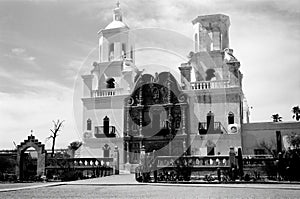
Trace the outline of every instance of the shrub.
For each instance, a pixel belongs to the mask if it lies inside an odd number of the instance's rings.
[[[81,178],[82,178],[82,173],[78,171],[65,171],[67,172],[63,172],[63,174],[61,176],[62,181],[70,181],[77,180]]]

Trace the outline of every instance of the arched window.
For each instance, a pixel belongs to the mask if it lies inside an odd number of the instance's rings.
[[[207,69],[206,72],[206,79],[204,80],[209,81],[216,80],[215,71],[214,69]]]
[[[99,50],[99,61],[102,62],[102,49],[100,45]]]
[[[209,131],[214,130],[214,115],[210,110],[209,113],[207,115],[207,130]]]
[[[126,44],[124,43],[122,43],[122,58],[126,58]]]
[[[215,155],[215,150],[216,144],[210,140],[208,140],[206,144],[207,150],[207,155]]]
[[[89,132],[92,128],[92,123],[91,119],[88,119],[87,122],[87,130],[89,130]]]
[[[103,148],[102,147],[103,151],[103,157],[106,158],[110,157],[110,151],[111,149],[108,144],[105,144]]]
[[[214,31],[213,34],[213,50],[221,50],[221,39],[220,32],[218,31]]]
[[[209,40],[207,48],[210,52],[211,51],[213,50],[213,34],[210,30],[210,32],[208,32]]]
[[[111,43],[109,47],[109,56],[108,54],[109,58],[109,61],[112,61],[114,58],[114,43]]]
[[[130,53],[131,59],[135,59],[133,57],[133,47],[131,47],[131,49]]]
[[[104,133],[108,138],[110,133],[109,130],[109,120],[110,120],[106,115],[104,119],[103,117],[103,127]]]
[[[98,90],[99,87],[98,76],[96,73],[93,73],[92,86],[92,90]]]
[[[234,116],[233,112],[229,112],[228,117],[228,124],[234,124]]]
[[[115,79],[113,78],[108,78],[106,82],[106,88],[115,88]]]
[[[198,52],[198,35],[196,32],[194,41],[195,43],[195,52]]]

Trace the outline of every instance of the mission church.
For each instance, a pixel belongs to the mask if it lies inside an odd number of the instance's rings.
[[[113,11],[113,21],[98,32],[99,40],[99,60],[93,63],[89,74],[82,75],[83,83],[83,95],[82,99],[83,109],[83,145],[78,151],[77,157],[111,157],[116,146],[120,152],[120,165],[136,165],[140,163],[140,152],[144,149],[146,153],[156,151],[158,155],[165,156],[196,155],[228,155],[229,147],[242,148],[244,154],[261,154],[265,153],[263,149],[259,147],[259,142],[276,139],[276,130],[283,136],[292,132],[299,133],[299,123],[249,123],[249,110],[242,87],[243,75],[240,70],[240,61],[234,56],[229,44],[229,34],[230,20],[228,16],[221,14],[199,16],[192,20],[194,46],[187,62],[173,66],[180,74],[180,78],[176,78],[176,75],[169,71],[151,74],[139,69],[135,64],[135,41],[129,27],[124,21],[122,11],[118,2],[116,7]]]

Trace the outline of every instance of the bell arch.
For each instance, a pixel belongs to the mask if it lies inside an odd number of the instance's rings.
[[[24,153],[27,149],[31,147],[35,149],[37,153],[37,176],[41,176],[45,174],[45,166],[46,154],[45,145],[40,142],[32,135],[29,135],[27,139],[22,142],[21,143],[21,144],[17,146],[17,155],[16,174],[18,179],[22,180],[23,178],[23,164],[22,160],[24,155]]]

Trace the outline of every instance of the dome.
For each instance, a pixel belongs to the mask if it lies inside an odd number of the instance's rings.
[[[113,20],[115,21],[113,21],[105,27],[105,29],[109,29],[122,28],[128,28],[127,24],[123,23],[125,22],[119,21]]]

